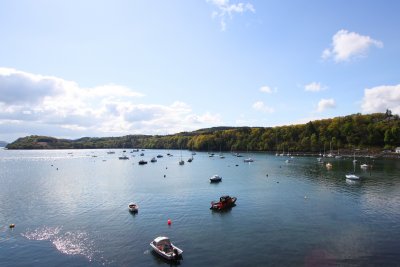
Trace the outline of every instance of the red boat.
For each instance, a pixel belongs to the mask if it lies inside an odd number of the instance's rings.
[[[235,203],[237,199],[236,197],[231,197],[227,195],[225,196],[221,196],[219,202],[212,201],[211,204],[211,208],[209,209],[218,210],[222,210],[235,206]]]

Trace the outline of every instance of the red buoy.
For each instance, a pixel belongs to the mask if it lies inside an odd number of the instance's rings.
[[[172,222],[170,221],[172,220],[168,219],[167,224],[170,226]]]

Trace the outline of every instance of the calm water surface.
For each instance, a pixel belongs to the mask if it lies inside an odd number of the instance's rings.
[[[127,154],[130,160],[118,160],[123,150],[115,150],[115,154],[107,154],[107,150],[78,150],[18,151],[0,150],[0,266],[169,266],[150,250],[149,243],[157,236],[166,235],[185,252],[181,266],[400,266],[400,160],[374,160],[372,170],[363,171],[358,166],[365,161],[359,158],[356,173],[365,177],[359,182],[348,182],[343,176],[353,168],[352,159],[332,159],[333,168],[329,171],[312,157],[295,157],[285,164],[286,157],[260,153],[248,153],[256,161],[244,164],[243,159],[225,153],[226,158],[209,157],[207,153],[197,153],[192,162],[179,167],[180,151],[146,150],[143,157],[137,152]],[[210,202],[225,194],[238,197],[237,206],[223,213],[214,212],[209,209]],[[134,201],[141,207],[136,216],[128,212],[128,203]],[[224,178],[220,184],[209,184],[209,177],[217,173]],[[165,155],[155,163],[150,163],[151,158],[159,154]],[[137,165],[140,158],[150,161],[147,165]],[[181,151],[185,160],[191,156],[189,151]],[[12,222],[17,226],[12,230],[8,227]],[[173,225],[166,225],[169,218]],[[166,157],[169,151],[174,157]]]

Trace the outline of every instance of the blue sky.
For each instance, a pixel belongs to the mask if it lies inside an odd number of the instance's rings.
[[[2,0],[0,6],[0,140],[12,141],[19,137],[34,134],[71,138],[87,136],[119,136],[129,134],[167,134],[216,126],[273,126],[303,123],[312,120],[361,113],[383,112],[388,108],[400,115],[400,46],[399,21],[400,2],[359,0],[349,1],[300,1],[207,0],[189,1],[178,0],[164,1],[98,1]]]

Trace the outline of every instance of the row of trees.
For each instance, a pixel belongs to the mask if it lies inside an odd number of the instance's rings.
[[[66,148],[149,148],[172,149],[190,149],[204,151],[244,151],[248,150],[255,151],[287,151],[318,152],[331,147],[335,149],[366,148],[382,148],[389,149],[400,145],[400,116],[394,115],[389,111],[385,113],[378,113],[365,115],[357,114],[330,119],[311,121],[305,124],[275,127],[221,127],[205,129],[192,132],[185,132],[172,135],[159,136],[141,135],[130,135],[122,137],[91,138],[87,137],[75,140],[58,139],[44,136],[31,136],[19,139],[7,146],[10,149]]]

